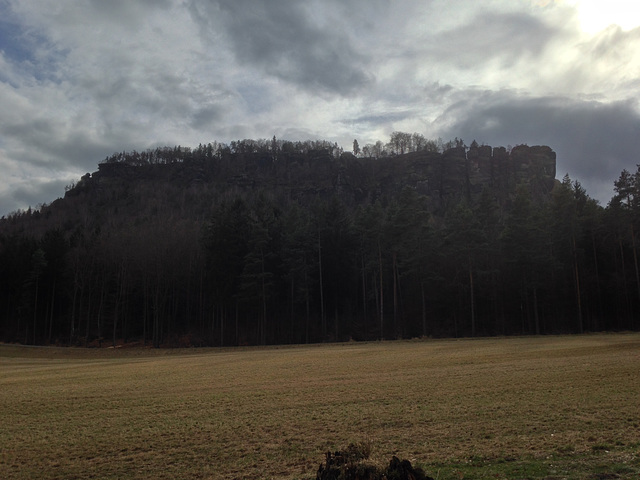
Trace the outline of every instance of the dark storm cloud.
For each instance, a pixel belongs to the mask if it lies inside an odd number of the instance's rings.
[[[6,138],[11,138],[11,145],[4,145],[11,158],[19,159],[20,163],[61,170],[65,170],[76,167],[80,167],[84,169],[94,169],[96,162],[114,150],[113,143],[115,139],[103,138],[96,138],[90,134],[68,128],[64,123],[53,119],[42,118],[31,120],[27,122],[18,122],[4,126],[0,126],[0,135]],[[119,136],[118,140],[124,140]]]
[[[349,37],[342,28],[333,28],[331,18],[315,13],[309,3],[280,0],[223,0],[211,2],[196,1],[190,3],[194,17],[204,29],[205,35],[210,36],[213,29],[222,28],[237,60],[244,66],[258,68],[266,73],[306,90],[346,95],[371,82],[373,77],[367,72],[368,57],[354,48]],[[331,10],[331,5],[327,5],[325,13]]]
[[[222,118],[222,112],[218,107],[214,106],[211,106],[198,109],[192,114],[192,118],[190,123],[192,127],[197,128],[207,127],[213,125],[217,121]]]
[[[14,189],[7,193],[0,193],[0,206],[16,206],[14,207],[3,208],[0,212],[0,217],[13,213],[18,210],[25,209],[28,207],[37,208],[43,204],[50,204],[56,199],[62,197],[65,191],[65,187],[73,183],[76,179],[70,178],[66,180],[56,179],[52,180],[42,179],[35,179]]]
[[[469,93],[469,98],[450,108],[440,121],[446,122],[449,115],[453,119],[445,130],[447,135],[461,137],[469,144],[473,139],[491,145],[542,144],[550,146],[557,152],[557,171],[560,178],[566,173],[583,184],[591,196],[606,204],[611,197],[614,181],[623,169],[634,171],[640,133],[640,115],[636,109],[633,101],[606,104],[593,101],[582,101],[556,97],[538,98],[518,98],[510,93],[477,93]]]
[[[44,180],[32,185],[20,187],[14,191],[14,196],[20,203],[32,206],[33,207],[37,207],[41,204],[48,204],[64,195],[65,187],[71,184],[72,180],[67,181],[57,180]]]
[[[363,125],[369,126],[390,125],[394,123],[414,116],[416,114],[412,111],[404,111],[400,112],[389,112],[378,114],[363,115],[352,119],[346,120],[345,123]]]

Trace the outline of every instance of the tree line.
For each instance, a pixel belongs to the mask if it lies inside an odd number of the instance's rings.
[[[104,159],[102,163],[125,163],[136,166],[152,164],[159,164],[181,162],[202,158],[215,158],[220,159],[233,154],[249,154],[262,153],[277,157],[278,153],[285,154],[308,154],[312,152],[329,152],[335,159],[346,153],[344,149],[335,142],[320,140],[293,141],[278,139],[275,136],[271,139],[247,139],[232,141],[228,144],[215,141],[205,145],[201,144],[195,148],[179,146],[171,147],[160,147],[144,151],[118,152]],[[441,153],[452,148],[467,147],[462,139],[457,138],[445,142],[440,138],[436,140],[426,138],[423,134],[394,131],[390,136],[389,141],[385,143],[379,140],[374,143],[369,143],[360,148],[358,141],[354,138],[352,153],[355,157],[374,158],[380,158],[422,151]],[[475,140],[470,146],[478,146]]]
[[[5,341],[39,344],[91,345],[138,341],[151,345],[240,345],[407,338],[564,333],[609,330],[639,329],[640,277],[637,252],[640,223],[640,171],[633,173],[623,171],[615,184],[615,195],[605,208],[589,197],[580,183],[566,176],[543,198],[520,184],[504,203],[487,186],[473,203],[464,198],[435,215],[424,196],[407,186],[395,194],[353,202],[336,193],[296,200],[277,188],[246,188],[197,185],[153,179],[100,183],[87,190],[88,178],[71,187],[68,196],[41,210],[22,212],[0,220],[0,338]],[[189,162],[200,156],[214,159],[218,174],[224,161],[239,162],[240,155],[310,155],[321,150],[336,160],[345,153],[331,142],[284,142],[276,140],[202,145],[193,150],[180,147],[116,154],[104,163],[128,163],[134,167]],[[411,135],[393,148],[398,155],[426,147]]]

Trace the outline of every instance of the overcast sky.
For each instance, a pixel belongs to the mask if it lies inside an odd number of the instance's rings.
[[[624,168],[633,172],[640,161],[640,4],[635,0],[554,1],[550,0],[151,0],[0,0],[0,215],[51,201],[64,195],[64,186],[97,169],[97,163],[116,151],[253,138],[320,139],[335,141],[350,151],[354,137],[361,146],[380,140],[387,142],[392,131],[418,132],[433,140],[457,138],[495,146],[547,144],[557,152],[558,179],[566,173],[583,184],[589,194],[606,206],[612,194],[613,182]]]

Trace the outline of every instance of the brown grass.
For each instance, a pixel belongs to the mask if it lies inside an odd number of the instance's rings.
[[[615,471],[619,478],[637,478],[640,465],[640,334],[398,342],[278,348],[212,350],[117,350],[39,349],[0,345],[0,479],[158,479],[313,478],[326,450],[343,448],[352,442],[368,441],[373,448],[373,461],[382,465],[394,454],[418,463],[432,476],[440,478],[511,478],[506,466],[521,468],[527,478],[589,478],[589,472]]]

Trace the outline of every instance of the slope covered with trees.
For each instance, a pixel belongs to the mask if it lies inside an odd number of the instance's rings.
[[[420,135],[394,132],[388,144],[354,145],[352,154],[329,142],[288,142],[275,139],[202,145],[194,149],[178,147],[114,154],[68,189],[64,197],[42,208],[15,213],[0,221],[0,340],[39,344],[53,343],[89,345],[137,340],[153,345],[237,345],[445,336],[502,335],[637,329],[640,310],[640,279],[637,250],[640,227],[640,173],[621,172],[614,197],[605,209],[592,200],[576,180],[555,180],[555,153],[548,147],[493,148],[457,140],[445,144],[426,140]]]

